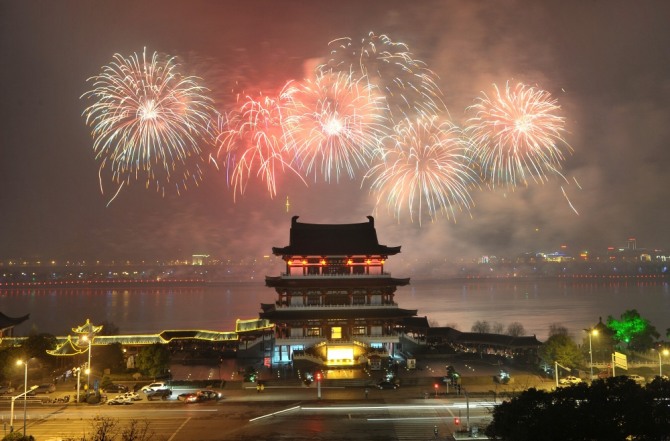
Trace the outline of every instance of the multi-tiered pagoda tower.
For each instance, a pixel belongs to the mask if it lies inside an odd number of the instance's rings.
[[[365,365],[371,360],[393,354],[401,332],[403,320],[416,315],[417,310],[400,309],[393,299],[396,289],[409,283],[409,278],[398,279],[385,272],[384,267],[387,258],[400,252],[400,247],[390,247],[379,244],[372,216],[365,223],[333,225],[300,223],[295,215],[292,219],[289,245],[281,248],[273,247],[273,254],[282,257],[286,265],[286,271],[277,277],[266,276],[266,285],[275,288],[278,297],[274,304],[262,304],[261,319],[266,319],[275,324],[273,363],[283,363],[295,360],[306,359],[326,367],[339,367]]]

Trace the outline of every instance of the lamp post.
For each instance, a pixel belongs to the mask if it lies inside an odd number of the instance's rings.
[[[91,347],[93,338],[87,335],[85,335],[82,337],[84,341],[88,341],[88,360],[86,372],[87,376],[87,389],[86,387],[87,395],[90,388],[90,376],[92,368],[91,365]]]
[[[592,329],[585,329],[585,330],[588,334],[589,340],[589,344],[590,366],[590,380],[593,381],[593,365],[592,336],[597,336],[598,334],[598,330],[596,329],[590,328]]]
[[[14,415],[14,404],[15,400],[23,396],[25,396],[31,391],[37,388],[38,386],[36,385],[34,386],[33,386],[29,389],[18,395],[11,397],[10,423],[10,434],[14,429],[13,425]],[[25,418],[25,414],[24,417],[24,437],[25,435]]]
[[[28,392],[27,384],[28,364],[28,360],[19,360],[15,363],[19,366],[23,364],[25,373],[24,378],[24,394],[23,392],[24,399],[24,422],[23,433],[25,437],[26,432],[26,428],[27,396]],[[13,432],[13,407],[14,399],[12,399],[12,411],[11,426]]]
[[[80,395],[80,373],[81,369],[82,368],[78,367],[74,369],[77,373],[77,390],[76,401],[77,405],[79,403]]]
[[[659,362],[659,377],[663,378],[661,377],[663,376],[662,371],[662,360],[661,355],[668,356],[670,353],[670,351],[667,349],[660,350],[660,348],[658,352]]]

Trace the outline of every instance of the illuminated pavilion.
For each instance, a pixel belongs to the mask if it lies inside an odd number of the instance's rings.
[[[266,276],[266,286],[275,288],[278,297],[273,304],[261,304],[260,319],[266,319],[274,324],[274,341],[269,354],[274,364],[305,360],[326,367],[339,367],[372,365],[393,354],[403,331],[403,322],[417,315],[417,310],[402,309],[393,301],[397,287],[409,284],[409,278],[394,278],[383,270],[388,257],[400,253],[400,246],[390,247],[379,244],[372,215],[365,223],[335,225],[300,223],[295,215],[291,224],[289,246],[273,248],[273,254],[282,257],[287,269],[280,276]]]

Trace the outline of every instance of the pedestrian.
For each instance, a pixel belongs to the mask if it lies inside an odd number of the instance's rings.
[[[368,388],[365,388],[365,396],[366,400],[368,398],[369,390]]]

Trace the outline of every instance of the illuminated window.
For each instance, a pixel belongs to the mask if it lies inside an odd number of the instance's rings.
[[[366,327],[364,326],[355,326],[353,329],[353,335],[358,335],[358,336],[367,334],[366,333]]]
[[[307,328],[307,335],[312,337],[319,336],[320,336],[321,332],[320,333],[320,328],[317,327]]]
[[[334,339],[341,339],[342,337],[342,328],[340,327],[332,327],[331,332],[331,338]]]

